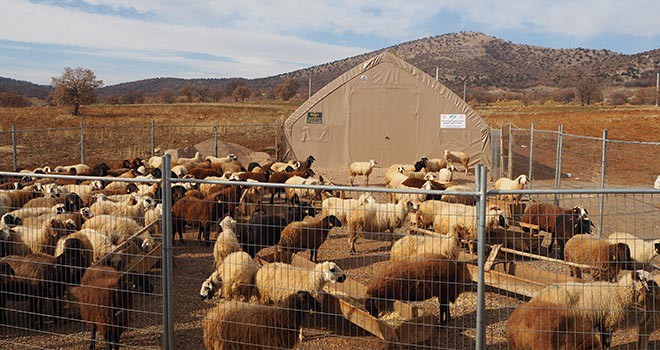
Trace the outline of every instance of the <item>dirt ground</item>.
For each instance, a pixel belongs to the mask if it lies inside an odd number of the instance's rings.
[[[534,120],[536,128],[555,129],[558,124],[564,123],[566,132],[599,136],[603,128],[610,129],[610,137],[629,140],[660,141],[660,127],[657,122],[660,114],[657,109],[632,107],[618,108],[544,106],[522,107],[495,106],[477,109],[493,127],[512,121],[517,127],[526,127]],[[212,249],[197,243],[191,230],[186,236],[187,244],[174,247],[174,281],[175,349],[203,349],[201,319],[217,301],[205,302],[198,298],[200,283],[213,271]],[[91,107],[86,111],[85,122],[123,126],[133,123],[145,124],[152,118],[165,123],[191,123],[210,124],[217,120],[228,122],[246,121],[271,122],[289,114],[296,106],[287,105],[265,106],[202,106],[174,105],[170,106],[151,106],[146,113],[144,107]],[[75,309],[69,310],[70,319],[58,324],[48,322],[41,332],[31,332],[24,314],[9,313],[11,326],[0,328],[0,349],[53,348],[87,349],[89,335],[84,324],[75,318]],[[347,232],[335,228],[319,252],[319,260],[333,260],[353,278],[367,284],[386,262],[390,241],[366,238],[359,243],[357,256],[348,253]],[[647,238],[656,238],[660,223],[657,213],[660,208],[660,199],[652,196],[606,196],[602,232],[631,231]],[[121,339],[129,348],[160,348],[162,327],[162,311],[160,279],[156,277],[154,294],[137,297],[133,323]],[[453,320],[442,330],[434,348],[473,349],[476,323],[476,285],[473,291],[465,292],[451,308]],[[19,151],[27,164],[51,163],[55,159],[75,159],[77,150],[75,143],[79,134],[73,130],[67,139],[53,132],[43,138],[27,137],[21,140]],[[357,329],[348,329],[338,333],[330,329],[307,329],[299,349],[384,349],[383,342]],[[512,295],[488,289],[486,294],[487,308],[487,341],[489,349],[505,349],[504,326],[509,314],[522,301]],[[3,131],[15,122],[19,128],[79,125],[79,119],[69,117],[63,110],[34,108],[29,110],[1,109]],[[110,140],[118,158],[147,151],[146,129],[137,137],[130,137],[124,128],[98,135],[98,145],[90,145],[90,159],[108,159],[109,153],[100,146]],[[192,144],[209,138],[209,131],[191,130],[157,136],[158,147],[177,147],[185,141]],[[644,163],[660,171],[657,158],[644,152],[625,159],[612,173],[620,179],[630,178],[636,164]],[[636,337],[634,313],[615,335],[613,343],[615,349],[633,348]],[[578,203],[587,206],[597,225],[600,221],[598,196],[566,196],[560,200],[567,205]],[[317,169],[320,174],[338,184],[348,184],[347,175],[343,169]],[[566,186],[579,188],[593,184],[585,175],[562,180]],[[11,149],[7,152],[6,134],[1,140],[0,157],[4,170],[10,165]],[[378,168],[369,180],[372,186],[384,186],[384,168]],[[437,301],[433,300],[414,304],[437,316]],[[457,172],[456,183],[474,186],[473,172],[466,176]],[[27,310],[27,303],[9,302],[8,309]],[[255,149],[271,147],[271,142],[262,140],[249,145]],[[533,188],[552,187],[552,180],[539,180]],[[560,267],[534,263],[542,268],[565,273]],[[660,338],[657,332],[652,337],[651,347],[660,346]],[[600,160],[599,150],[592,155],[594,160]],[[33,148],[42,150],[36,157]],[[233,138],[240,137],[238,133],[227,136]],[[548,201],[552,197],[535,198]]]

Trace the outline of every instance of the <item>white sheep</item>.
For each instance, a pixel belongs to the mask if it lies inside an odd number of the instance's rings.
[[[531,182],[525,174],[521,174],[516,178],[512,180],[504,177],[497,180],[494,185],[494,190],[522,190],[527,183]],[[513,200],[517,206],[519,202],[521,197],[520,193],[516,195],[509,195],[497,196],[503,199]]]
[[[150,158],[149,157],[148,164],[150,168],[161,168],[162,164],[162,157],[160,156],[154,156]]]
[[[89,183],[85,184],[70,184],[61,186],[63,193],[76,193],[82,198],[88,195],[93,191],[97,190],[101,190],[104,188],[102,182],[99,180],[94,180]]]
[[[365,181],[364,186],[368,186],[368,179],[373,170],[377,163],[373,158],[367,162],[354,162],[349,165],[350,184],[353,186],[355,177],[358,176],[365,176]]]
[[[609,243],[626,243],[630,249],[631,256],[635,261],[641,264],[647,265],[654,259],[656,255],[660,254],[660,239],[650,241],[646,241],[628,233],[616,232],[618,233],[613,233],[608,237]]]
[[[426,200],[427,194],[423,193],[395,193],[394,196],[397,203],[403,201],[403,202],[410,201],[418,205]],[[429,191],[433,189],[433,185],[431,181],[426,181],[419,189],[414,187],[409,187],[401,185],[397,187],[401,189],[416,190],[425,190]]]
[[[441,200],[445,202],[452,203],[457,203],[467,205],[474,206],[476,201],[475,197],[470,195],[445,194],[443,194]],[[445,188],[445,192],[466,192],[470,191],[470,188],[464,185],[456,185]]]
[[[454,151],[444,150],[444,154],[446,161],[447,159],[447,164],[458,163],[462,164],[465,168],[465,173],[467,176],[469,169],[469,163],[470,159],[468,155],[466,153],[458,151]]]
[[[30,217],[37,217],[48,214],[56,214],[63,213],[65,209],[63,204],[57,204],[51,207],[39,207],[23,208],[11,211],[3,215],[12,215],[15,217],[19,218],[23,221]]]
[[[155,222],[148,231],[153,235],[160,235],[162,231],[162,204],[160,203],[156,205],[156,206],[145,211],[144,218],[145,228]]]
[[[443,183],[447,183],[452,181],[453,179],[453,173],[457,170],[454,165],[450,165],[449,167],[440,169],[438,172],[437,181]]]
[[[660,176],[659,174],[655,181],[654,186],[655,189],[660,189]]]
[[[68,234],[73,227],[72,220],[61,220],[57,217],[43,223],[40,227],[22,226],[16,226],[9,230],[11,244],[8,245],[8,255],[19,255],[24,256],[31,253],[36,253],[53,254],[59,238]]]
[[[274,263],[268,264],[259,269],[255,277],[255,283],[260,300],[264,303],[275,303],[283,301],[290,295],[300,291],[307,291],[313,296],[318,299],[324,287],[327,282],[336,283],[342,283],[346,280],[346,275],[340,267],[333,262],[323,262],[315,265],[314,269],[303,268],[283,263]]]
[[[82,225],[82,229],[93,229],[106,235],[109,237],[113,244],[118,245],[124,242],[129,237],[140,231],[143,227],[136,221],[134,219],[109,215],[99,215],[91,218]],[[141,250],[148,252],[154,245],[154,240],[150,233],[146,230],[137,237],[142,241],[141,246]]]
[[[342,224],[347,224],[347,215],[352,209],[365,204],[366,203],[374,203],[375,201],[372,195],[368,193],[364,193],[357,199],[343,199],[335,197],[331,197],[327,198],[322,201],[322,218],[334,214]]]
[[[218,236],[215,243],[213,253],[216,269],[218,271],[220,271],[220,267],[225,257],[234,252],[241,250],[241,246],[238,240],[235,232],[236,222],[232,217],[226,216],[219,224],[222,231]]]
[[[107,254],[113,252],[117,246],[113,244],[109,237],[102,233],[92,229],[83,229],[67,236],[60,238],[55,249],[55,256],[61,255],[64,251],[65,243],[67,239],[76,238],[82,242],[84,249],[83,254],[87,255],[87,261],[93,263]]]
[[[569,282],[550,285],[533,296],[530,302],[546,302],[554,304],[559,308],[570,309],[580,316],[584,317],[601,330],[601,341],[604,348],[609,348],[613,331],[626,316],[626,311],[639,304],[645,297],[649,284],[654,279],[648,272],[641,270],[626,272],[616,283],[604,282],[593,282],[589,283]]]
[[[235,300],[249,301],[255,285],[255,276],[259,268],[258,264],[254,262],[248,253],[241,251],[237,251],[228,255],[223,261],[219,270],[215,271],[204,283],[200,292],[200,296],[204,299],[210,299],[219,285],[219,280],[222,287],[222,296],[226,299]]]
[[[463,235],[461,238],[472,240],[477,239],[477,211],[476,207],[470,206],[460,206],[454,205],[448,207],[448,211],[442,211],[434,216],[433,223],[434,231],[439,233],[446,234],[450,233],[455,224]],[[500,226],[504,228],[508,228],[508,222],[504,212],[498,207],[488,207],[486,215],[486,229],[489,230],[495,229]],[[469,246],[470,253],[473,253],[473,245]]]
[[[286,188],[285,191],[287,199],[291,201],[294,197],[294,195],[297,195],[299,199],[320,199],[321,190],[317,189],[299,188]],[[317,186],[324,185],[322,179],[305,178],[298,176],[293,176],[286,180],[284,184],[293,185],[313,185]]]
[[[407,172],[411,172],[415,171],[414,165],[406,164],[393,164],[386,170],[385,177],[385,183],[388,187],[393,177],[399,176],[399,174],[402,174]]]
[[[209,156],[205,157],[205,161],[209,161],[213,164],[229,163],[233,161],[237,161],[238,159],[236,155],[234,154],[230,154],[225,157],[220,157]]]
[[[172,167],[171,171],[179,178],[183,178],[188,172],[188,170],[186,166],[184,165],[177,165],[173,167]]]
[[[191,163],[196,163],[204,161],[204,158],[200,152],[196,152],[193,158],[189,158],[181,157],[176,160],[176,165],[185,165]]]
[[[457,205],[463,206],[463,204],[459,204],[451,203],[446,202],[437,200],[426,200],[418,205],[418,209],[416,213],[416,225],[421,228],[427,228],[433,226],[433,222],[434,216],[440,213],[444,212],[448,212],[450,206]]]
[[[417,211],[417,205],[410,201],[404,202],[402,201],[396,204],[390,203],[367,203],[350,211],[347,220],[350,232],[349,242],[351,246],[350,250],[351,254],[356,252],[355,244],[358,238],[362,237],[364,232],[383,233],[389,230],[392,243],[395,237],[394,234],[395,229],[402,227],[409,213]]]
[[[275,172],[282,172],[286,170],[289,167],[295,171],[298,169],[297,164],[286,163],[282,162],[276,162],[271,165],[270,169]]]
[[[406,260],[428,254],[439,256],[444,259],[455,260],[458,256],[459,251],[458,247],[459,225],[453,225],[449,235],[407,235],[395,242],[390,252],[390,260],[396,261],[399,260]]]

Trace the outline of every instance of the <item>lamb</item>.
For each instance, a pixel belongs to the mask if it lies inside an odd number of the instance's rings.
[[[438,236],[434,235],[429,236],[417,235],[408,235],[396,241],[392,247],[390,253],[390,260],[395,261],[407,260],[412,258],[416,258],[423,255],[433,255],[442,258],[452,260],[457,259],[459,250],[458,245],[458,225],[451,226],[450,234]]]
[[[401,201],[397,204],[387,203],[368,203],[350,211],[347,220],[350,232],[349,242],[351,246],[350,253],[356,253],[355,247],[357,239],[363,236],[363,232],[373,232],[382,233],[389,231],[391,235],[392,245],[394,242],[394,230],[402,226],[408,214],[417,210],[418,206],[414,203],[410,201]]]
[[[660,254],[660,240],[645,241],[631,234],[618,232],[620,233],[613,233],[608,237],[609,243],[626,243],[630,249],[631,256],[634,261],[647,267],[656,255]]]
[[[213,273],[217,276],[210,276],[204,283],[200,292],[201,299],[208,299],[212,298],[218,283],[218,274],[221,276],[222,290],[223,297],[229,300],[234,300],[249,301],[253,293],[255,285],[255,276],[259,267],[248,254],[242,251],[237,251],[228,255],[223,261],[218,270]]]
[[[427,199],[428,195],[424,193],[394,193],[395,202],[401,202],[401,201],[405,202],[410,201],[418,205]],[[418,189],[429,191],[433,189],[433,185],[431,181],[427,181]],[[398,188],[403,189],[408,189],[413,190],[417,188],[400,185]]]
[[[184,197],[178,200],[172,207],[173,233],[173,240],[178,231],[179,234],[179,241],[183,243],[183,238],[184,228],[186,224],[199,227],[198,232],[198,239],[204,238],[207,245],[210,245],[210,230],[212,222],[216,222],[219,218],[224,216],[229,213],[229,205],[219,200],[222,194],[219,192],[213,193],[201,200],[193,197]]]
[[[91,333],[90,350],[95,349],[97,332],[103,335],[108,348],[119,349],[120,337],[129,324],[129,313],[133,303],[133,294],[144,292],[141,288],[142,284],[134,280],[134,275],[122,273],[112,267],[104,266],[98,266],[87,270],[82,278],[81,286],[78,290],[77,295],[80,302],[80,310],[81,318],[88,323]]]
[[[465,173],[467,176],[469,169],[469,163],[470,159],[468,155],[466,153],[458,151],[454,151],[444,150],[444,154],[445,158],[446,159],[448,164],[458,163],[462,164],[465,168]]]
[[[439,158],[435,158],[429,159],[428,157],[424,156],[420,158],[421,165],[425,168],[427,172],[437,172],[447,167],[447,160],[445,159]],[[416,169],[417,172],[420,169]]]
[[[223,174],[221,174],[217,171],[213,169],[209,169],[196,167],[187,171],[187,175],[190,175],[197,179],[204,179],[208,177],[219,177]]]
[[[351,186],[353,186],[355,177],[359,175],[361,176],[365,176],[365,181],[364,186],[368,186],[368,179],[373,170],[377,163],[373,158],[367,162],[354,162],[350,164],[349,168],[350,182]]]
[[[565,247],[565,255],[566,261],[598,267],[600,269],[591,269],[591,275],[595,281],[601,280],[614,282],[621,268],[625,268],[630,261],[630,248],[624,243],[611,243],[605,239],[600,239],[594,236],[585,234],[578,234],[568,240]],[[570,266],[570,275],[578,278],[582,278],[582,269],[574,266]]]
[[[511,313],[506,325],[506,335],[509,348],[513,350],[536,349],[564,349],[587,350],[598,350],[602,349],[600,338],[595,335],[595,330],[586,318],[576,315],[572,311],[559,309],[553,304],[543,302],[523,303]]]
[[[124,242],[128,238],[142,229],[143,227],[133,219],[108,215],[99,215],[91,218],[82,225],[82,229],[92,229],[107,235],[109,236],[113,244],[118,245]],[[148,231],[145,231],[138,236],[141,241],[141,249],[146,252],[149,252],[153,247],[155,243],[153,238]]]
[[[301,291],[291,295],[283,302],[275,306],[258,305],[235,301],[221,304],[210,310],[202,322],[204,333],[204,342],[206,349],[218,350],[223,349],[239,348],[245,350],[256,350],[269,348],[274,349],[290,349],[295,348],[299,340],[299,330],[304,315],[313,311],[320,311],[322,307],[309,293]]]
[[[322,216],[334,215],[343,225],[347,224],[347,215],[352,209],[357,207],[366,203],[371,203],[376,202],[370,193],[364,193],[357,199],[343,199],[335,197],[331,197],[327,198],[322,201]]]
[[[499,179],[495,182],[494,189],[497,190],[522,190],[527,183],[531,182],[525,174],[521,174],[516,178],[512,180],[504,177]],[[513,200],[516,205],[519,203],[521,197],[520,193],[515,195],[507,195],[499,196],[503,199]]]
[[[449,304],[455,302],[458,296],[470,286],[472,277],[465,263],[438,258],[432,255],[424,255],[419,259],[411,261],[401,261],[391,262],[383,269],[379,273],[367,288],[365,304],[366,309],[373,317],[379,317],[379,312],[389,310],[392,299],[407,301],[422,301],[438,296],[440,313],[439,324],[447,324],[451,319]]]
[[[400,186],[407,178],[408,180],[408,176],[404,174],[405,170],[403,166],[399,166],[395,169],[398,171],[394,172],[390,172],[386,178],[386,187],[391,188],[396,188]]]
[[[288,252],[294,253],[301,250],[310,249],[310,260],[317,263],[317,253],[319,248],[327,238],[330,230],[334,227],[341,227],[342,223],[333,214],[322,218],[313,218],[303,221],[296,221],[289,224],[282,230],[280,239],[277,245],[277,253]]]
[[[342,283],[346,280],[346,275],[340,267],[333,262],[317,263],[313,269],[298,267],[289,264],[281,263],[273,263],[265,265],[257,271],[255,278],[255,285],[260,301],[265,304],[281,302],[285,300],[293,293],[299,290],[309,292],[315,298],[320,300],[322,298],[321,294],[325,285],[329,282],[334,283]]]
[[[641,270],[624,273],[616,283],[604,282],[600,281],[588,283],[570,282],[551,285],[540,291],[532,297],[531,302],[544,302],[554,304],[558,308],[572,309],[578,316],[586,318],[590,323],[598,328],[601,333],[601,342],[604,349],[609,349],[611,341],[612,332],[626,316],[626,311],[640,302],[644,297],[653,278],[648,272]]]
[[[224,163],[228,163],[239,159],[237,157],[235,154],[231,153],[232,154],[229,154],[225,157],[218,158],[218,157],[209,156],[205,157],[205,160],[210,162],[213,164]]]
[[[226,257],[230,254],[241,250],[241,246],[238,240],[235,232],[236,222],[231,216],[227,216],[219,223],[222,232],[218,236],[214,245],[213,254],[214,257],[216,270],[220,272],[220,267]]]
[[[468,206],[449,206],[447,211],[442,211],[434,216],[433,223],[434,231],[443,234],[448,234],[454,225],[460,228],[458,231],[464,234],[459,238],[474,240],[477,238],[477,211],[476,207]],[[501,227],[508,228],[508,221],[502,210],[498,207],[493,206],[487,208],[486,219],[486,230],[492,230]],[[471,254],[474,252],[474,246],[470,245],[469,250]]]

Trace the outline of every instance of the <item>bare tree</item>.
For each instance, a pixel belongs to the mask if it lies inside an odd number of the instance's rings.
[[[599,82],[595,78],[591,77],[586,77],[577,82],[576,89],[576,95],[582,106],[589,105],[598,99],[602,98],[601,87]]]
[[[96,102],[97,97],[96,90],[103,85],[103,80],[97,80],[95,74],[89,69],[78,67],[74,69],[66,67],[63,74],[59,77],[52,77],[52,83],[53,89],[48,98],[51,103],[57,105],[72,105],[73,109],[72,113],[79,116],[79,108],[81,104],[88,104]]]
[[[237,87],[233,91],[232,95],[237,102],[239,98],[242,103],[245,99],[250,97],[251,93],[250,89],[246,86],[245,85],[241,85]]]
[[[287,101],[293,97],[294,97],[298,90],[300,86],[299,82],[292,78],[288,78],[282,83],[277,85],[273,91],[276,96],[285,101]]]
[[[190,103],[193,102],[193,95],[195,91],[194,87],[190,84],[185,84],[180,88],[179,92],[186,97],[186,102]]]
[[[175,92],[168,88],[166,88],[160,91],[160,102],[166,104],[174,103],[176,98]]]
[[[29,99],[24,96],[23,95],[11,92],[0,93],[0,107],[27,107],[32,105]]]

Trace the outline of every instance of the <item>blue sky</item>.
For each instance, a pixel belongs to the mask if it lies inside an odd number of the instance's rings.
[[[154,77],[208,78],[239,77],[254,78],[268,76],[333,61],[415,39],[460,31],[477,31],[513,42],[557,48],[579,47],[611,50],[623,53],[634,53],[660,48],[660,0],[631,0],[627,1],[593,0],[574,1],[556,0],[501,1],[489,0],[460,1],[456,0],[361,0],[306,0],[199,0],[0,0],[0,76],[46,84],[67,66],[91,68],[106,85]]]

